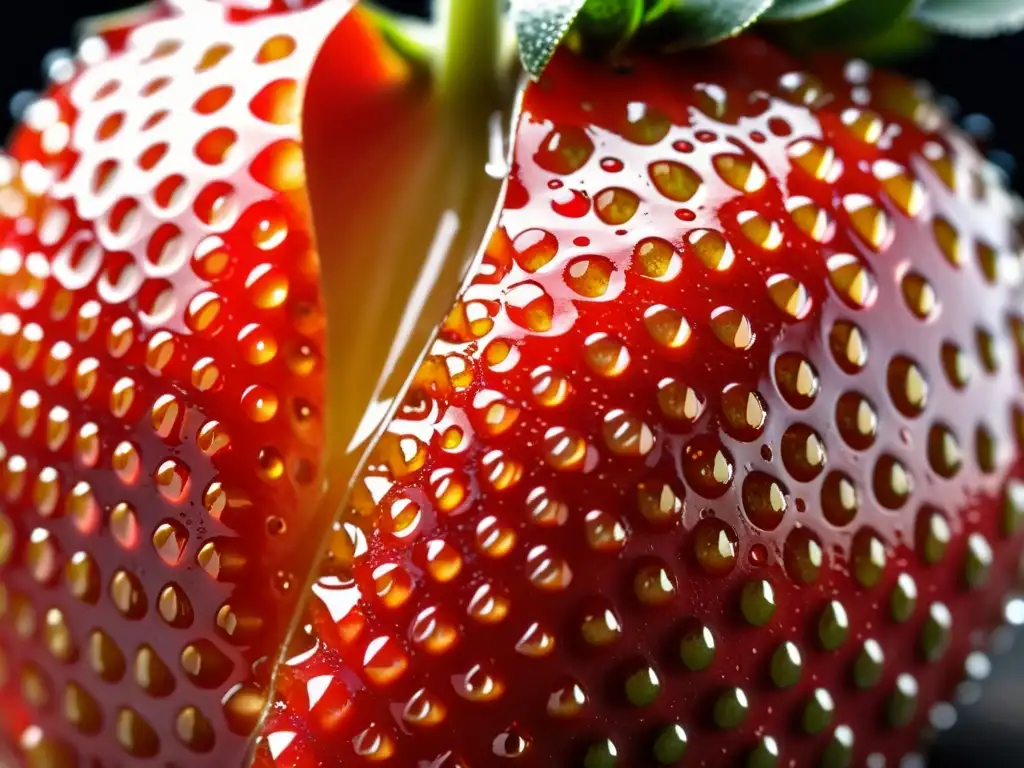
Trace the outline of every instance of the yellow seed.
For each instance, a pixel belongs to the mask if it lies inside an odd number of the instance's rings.
[[[767,175],[759,162],[747,156],[731,154],[724,154],[714,157],[713,162],[716,170],[725,182],[739,191],[747,193],[754,193],[764,187],[768,179]]]
[[[711,319],[711,326],[719,340],[728,347],[737,350],[747,350],[754,344],[755,335],[749,319],[739,311],[729,307],[719,307],[712,312]]]
[[[644,324],[651,337],[660,345],[668,349],[678,349],[685,345],[691,334],[690,325],[678,310],[661,304],[655,304],[646,309],[643,316]]]
[[[686,202],[692,199],[700,188],[702,180],[698,174],[686,165],[672,161],[660,161],[652,164],[649,169],[650,174],[655,186],[660,193],[669,199],[676,202]]]

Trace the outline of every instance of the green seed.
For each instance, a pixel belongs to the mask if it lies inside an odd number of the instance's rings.
[[[886,553],[884,544],[874,533],[866,532],[855,537],[853,547],[853,559],[854,573],[857,580],[864,587],[871,588],[879,582],[886,566]]]
[[[761,627],[766,624],[772,617],[776,608],[774,591],[771,583],[762,579],[749,581],[744,587],[741,594],[741,609],[744,617],[750,625]]]
[[[794,581],[803,584],[811,584],[817,579],[824,560],[824,555],[820,545],[807,530],[798,527],[791,533],[786,542],[784,553],[784,558],[787,572]]]
[[[824,752],[821,762],[821,768],[847,768],[851,765],[853,757],[854,735],[852,729],[846,725],[839,725],[834,730],[831,739]]]
[[[584,617],[581,626],[581,635],[586,642],[593,646],[607,646],[619,639],[623,633],[621,621],[610,608],[589,613]]]
[[[849,621],[844,606],[836,600],[832,600],[826,607],[818,623],[818,634],[821,645],[826,650],[835,650],[845,642],[849,628]]]
[[[639,707],[646,707],[655,701],[661,692],[661,682],[655,669],[648,665],[644,665],[632,673],[627,679],[625,685],[626,695],[632,705]]]
[[[827,690],[819,688],[814,690],[810,699],[804,707],[802,718],[802,725],[807,734],[817,734],[830,725],[835,709],[834,701]]]
[[[716,648],[714,636],[708,627],[702,625],[686,633],[683,637],[680,644],[680,656],[685,666],[692,671],[701,671],[707,669],[714,660]]]
[[[892,618],[896,621],[902,623],[910,619],[916,608],[917,590],[915,581],[908,573],[901,573],[898,577],[891,598],[890,606]]]
[[[653,749],[655,758],[660,765],[674,765],[679,763],[684,757],[687,745],[687,734],[681,725],[674,723],[661,730],[655,742]]]
[[[797,683],[800,679],[802,671],[802,661],[799,649],[795,644],[788,640],[778,646],[772,657],[770,671],[773,682],[779,688],[787,688]]]
[[[912,720],[916,710],[918,691],[918,684],[915,678],[909,674],[903,673],[896,678],[894,690],[889,697],[887,708],[887,715],[889,723],[895,727],[904,726]]]
[[[760,738],[757,745],[751,751],[746,762],[747,768],[773,768],[776,766],[780,752],[778,744],[773,737],[765,735]]]
[[[713,716],[716,724],[722,729],[729,729],[739,726],[745,718],[749,710],[749,704],[746,694],[742,689],[735,687],[723,692],[718,698],[714,706]]]
[[[926,563],[935,565],[940,562],[944,556],[951,537],[951,532],[947,521],[938,511],[927,511],[923,520],[919,521],[918,542],[919,554]]]
[[[871,688],[879,682],[884,668],[884,654],[881,647],[877,641],[869,638],[865,640],[859,653],[854,663],[854,681],[859,688]]]
[[[927,660],[933,662],[941,658],[947,649],[951,639],[952,616],[947,606],[940,602],[930,604],[928,611],[928,616],[921,629],[920,642],[922,652]]]
[[[616,745],[609,739],[600,739],[602,740],[592,743],[587,752],[584,763],[585,768],[613,768],[617,765],[618,753]]]
[[[1017,480],[1010,480],[1006,485],[1003,513],[1003,533],[1007,536],[1013,535],[1024,522],[1024,482]]]
[[[988,579],[993,559],[992,549],[984,535],[973,533],[967,537],[967,545],[965,561],[965,578],[967,585],[973,589],[981,588]]]

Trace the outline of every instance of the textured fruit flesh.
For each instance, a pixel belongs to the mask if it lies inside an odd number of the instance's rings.
[[[310,530],[320,494],[324,399],[324,308],[306,193],[299,111],[308,74],[327,36],[354,59],[346,74],[385,88],[409,75],[348,3],[275,3],[258,13],[237,3],[158,4],[146,13],[106,23],[105,40],[85,45],[74,69],[31,107],[0,164],[0,724],[0,744],[26,765],[242,765],[264,700],[262,693],[319,536]]]
[[[645,60],[616,73],[563,55],[527,93],[514,139],[514,166],[498,227],[340,517],[277,682],[276,700],[258,743],[256,765],[569,766],[709,765],[855,765],[877,752],[892,762],[914,749],[931,705],[948,699],[1002,615],[1002,597],[1016,576],[1022,507],[1021,244],[1013,202],[976,153],[913,85],[859,63],[815,65],[815,73],[756,39],[741,39],[689,58]]]

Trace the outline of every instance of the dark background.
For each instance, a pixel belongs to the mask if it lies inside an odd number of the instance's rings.
[[[1024,116],[1017,77],[1024,67],[1024,35],[980,42],[944,39],[931,51],[899,65],[904,72],[928,79],[938,91],[956,103],[961,119],[994,151],[993,159],[1007,169],[1016,188],[1024,189],[1019,174],[1015,174],[1013,157],[1024,159]],[[941,735],[928,761],[932,768],[1024,765],[1024,638],[1018,636],[1017,651],[996,655],[991,676],[983,684],[985,695],[976,703],[960,705],[956,725]],[[6,136],[12,122],[6,105],[17,92],[42,88],[41,62],[52,49],[72,46],[73,23],[83,17],[137,4],[123,0],[10,0],[3,5],[16,5],[19,11],[13,17],[5,12],[3,42],[0,46],[0,135]],[[390,0],[386,5],[421,12],[427,5],[426,0]],[[970,686],[964,692],[967,699],[977,698]]]

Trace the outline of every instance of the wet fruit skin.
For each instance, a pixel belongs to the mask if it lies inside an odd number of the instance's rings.
[[[355,59],[348,76],[369,88],[398,81],[406,71],[349,3],[274,3],[259,13],[230,2],[193,4],[185,16],[163,1],[85,45],[75,65],[27,113],[0,163],[0,491],[0,758],[30,765],[242,765],[264,700],[262,692],[297,599],[316,536],[309,533],[317,498],[323,440],[323,302],[305,192],[299,109],[305,79],[327,36]]]
[[[1021,544],[1021,246],[1015,202],[986,171],[978,154],[914,85],[856,62],[801,64],[751,37],[687,58],[638,61],[617,72],[562,56],[526,92],[499,226],[340,518],[276,683],[276,703],[261,731],[258,766],[371,765],[456,766],[861,765],[874,753],[893,763],[915,748],[932,704],[950,699],[968,657],[1000,621],[1003,596],[1014,581]]]
[[[0,435],[0,739],[25,765],[244,765],[253,733],[256,766],[657,765],[860,765],[874,752],[894,761],[914,748],[931,704],[950,698],[968,656],[996,623],[1018,565],[1021,514],[1020,245],[1014,202],[985,175],[979,156],[907,82],[856,63],[802,65],[752,37],[688,58],[640,61],[622,73],[562,57],[526,92],[500,224],[332,531],[310,531],[321,448],[323,303],[345,289],[320,284],[301,175],[316,149],[299,145],[293,95],[346,3],[325,4],[292,14],[275,1],[267,14],[230,8],[199,23],[157,7],[152,26],[110,34],[111,56],[53,90],[14,140],[1,192]],[[363,26],[329,38],[369,88],[403,76]],[[308,598],[274,681],[274,708],[255,731],[274,660],[299,597]],[[301,597],[312,545],[328,545],[311,590]],[[219,73],[241,55],[246,61],[242,83]]]

